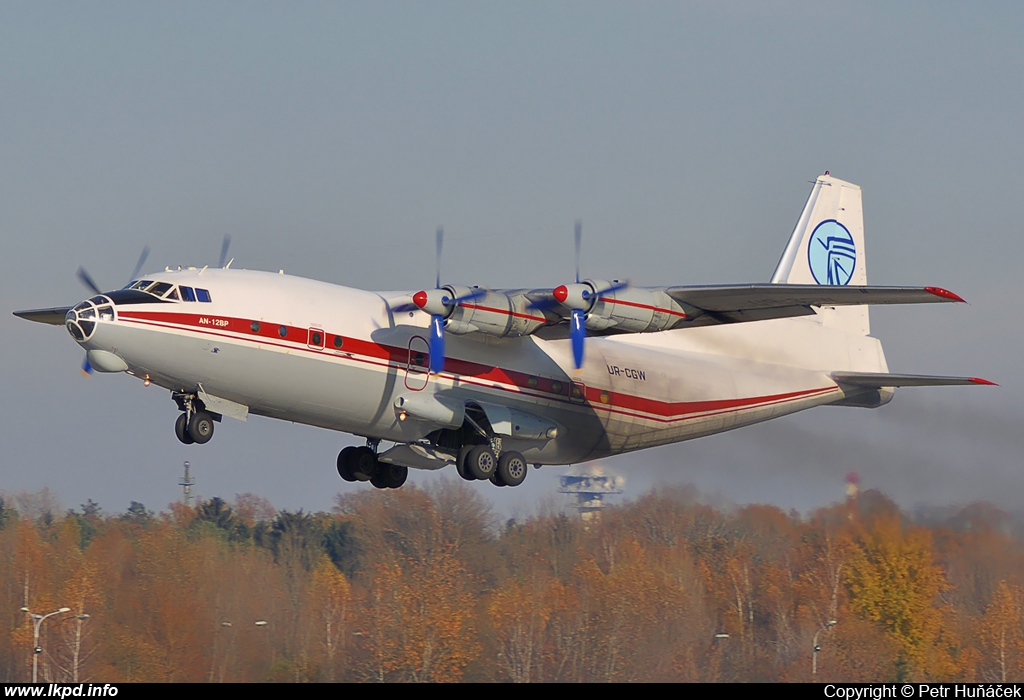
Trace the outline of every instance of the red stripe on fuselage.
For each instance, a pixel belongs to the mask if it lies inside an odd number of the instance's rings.
[[[252,331],[252,320],[217,315],[118,310],[118,318],[125,321],[155,327],[194,332],[236,340],[256,340],[266,345],[300,351],[384,367],[407,368],[410,350],[344,336],[342,348],[334,349],[332,345],[335,334],[325,333],[327,349],[309,348],[306,344],[307,328],[259,321],[258,330]],[[771,395],[741,398],[683,402],[670,402],[593,387],[585,387],[585,398],[590,409],[642,418],[659,422],[673,422],[704,416],[710,416],[783,403],[839,390],[837,385]],[[458,378],[461,383],[512,392],[571,405],[581,405],[569,398],[574,383],[569,379],[554,379],[454,358],[446,358],[444,372]],[[279,332],[281,326],[287,330],[283,338]]]

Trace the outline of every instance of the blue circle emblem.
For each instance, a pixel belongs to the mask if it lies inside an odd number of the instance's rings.
[[[812,276],[819,285],[847,285],[852,278],[856,264],[857,253],[853,237],[845,226],[833,219],[820,222],[810,236],[807,250],[809,266]]]

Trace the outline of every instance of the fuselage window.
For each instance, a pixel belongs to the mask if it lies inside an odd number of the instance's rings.
[[[258,333],[260,330],[260,325],[258,321],[253,321],[251,324],[251,331],[254,333]]]
[[[193,288],[185,286],[181,286],[180,289],[183,300],[189,302],[196,302],[196,297]]]
[[[335,336],[333,341],[334,347],[338,349],[342,348],[344,342],[342,337],[340,336]]]
[[[195,289],[196,296],[199,302],[211,302],[210,294],[208,290],[199,288]]]
[[[313,346],[322,347],[323,345],[323,338],[320,332],[311,330],[310,333],[308,344]]]
[[[287,337],[288,332],[288,328],[286,326],[282,325],[280,326],[279,327],[278,332],[281,338],[283,338]]]

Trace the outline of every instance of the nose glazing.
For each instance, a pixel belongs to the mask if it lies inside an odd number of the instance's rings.
[[[107,297],[99,295],[79,303],[68,312],[65,318],[65,324],[69,332],[76,341],[80,343],[87,341],[94,334],[97,321],[112,321],[116,318],[112,301]]]

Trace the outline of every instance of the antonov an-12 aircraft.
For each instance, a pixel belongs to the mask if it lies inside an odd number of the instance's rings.
[[[992,384],[979,378],[890,374],[879,340],[870,335],[867,305],[963,301],[945,288],[867,287],[861,189],[826,173],[817,179],[769,284],[644,288],[613,280],[579,280],[549,289],[496,290],[440,283],[422,292],[370,292],[282,274],[231,269],[224,249],[220,268],[181,268],[138,276],[121,290],[102,293],[82,270],[79,274],[97,294],[74,306],[14,312],[29,320],[64,326],[86,352],[86,369],[127,374],[169,390],[179,412],[174,433],[183,444],[206,444],[223,417],[244,420],[250,413],[364,436],[365,446],[343,448],[336,461],[340,477],[386,489],[402,486],[410,468],[433,470],[454,464],[460,476],[512,487],[523,482],[530,465],[570,464],[705,436],[824,405],[878,408],[892,399],[894,387]]]

